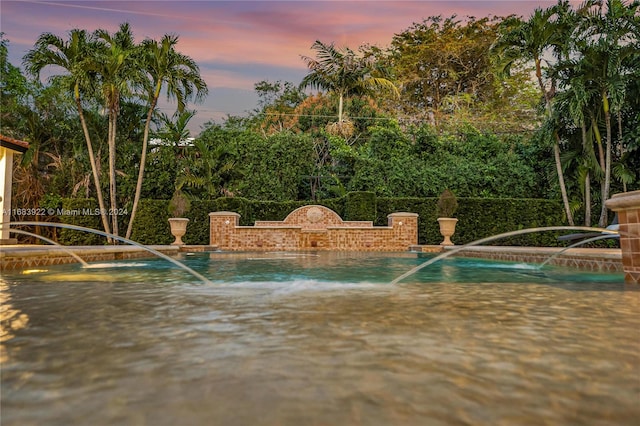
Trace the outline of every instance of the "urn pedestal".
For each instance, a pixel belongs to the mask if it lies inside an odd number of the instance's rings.
[[[454,218],[446,218],[442,217],[437,219],[439,223],[441,235],[445,238],[439,245],[455,245],[451,240],[451,236],[455,233],[455,230],[458,219]]]
[[[188,225],[189,219],[187,218],[170,218],[169,221],[171,230],[171,234],[175,237],[175,241],[170,244],[175,245],[184,245],[182,238],[186,233],[187,223]]]

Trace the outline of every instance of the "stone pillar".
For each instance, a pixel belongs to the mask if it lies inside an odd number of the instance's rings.
[[[232,249],[233,238],[232,237],[239,222],[240,214],[233,212],[221,211],[219,212],[213,212],[209,213],[210,223],[210,245],[222,250],[228,250]]]
[[[623,267],[625,274],[625,281],[633,283],[640,283],[640,190],[615,195],[605,203],[608,208],[614,211],[618,214],[620,241]]]
[[[418,244],[418,214],[406,212],[397,212],[388,215],[388,226],[394,229],[394,235],[402,245],[407,245],[403,248],[407,250],[409,246]]]

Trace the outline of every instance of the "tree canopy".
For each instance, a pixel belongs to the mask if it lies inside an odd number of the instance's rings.
[[[185,127],[197,110],[188,103],[202,101],[208,92],[197,63],[178,51],[178,36],[168,34],[158,40],[135,41],[131,27],[124,22],[114,34],[105,30],[71,29],[65,38],[45,32],[23,59],[23,70],[7,61],[9,40],[0,38],[1,132],[31,142],[31,148],[17,172],[16,192],[23,203],[53,205],[63,197],[94,197],[102,212],[125,210],[119,218],[102,215],[102,228],[115,234],[124,222],[129,236],[139,201],[145,198],[170,199],[178,186],[190,197],[206,200],[222,196],[281,201],[317,200],[340,196],[349,191],[372,191],[381,196],[434,197],[447,187],[462,197],[535,197],[564,200],[566,220],[608,222],[604,201],[614,192],[640,188],[640,21],[637,3],[619,0],[587,1],[578,8],[563,0],[547,8],[540,8],[528,17],[467,18],[432,16],[394,35],[387,48],[372,46],[337,47],[331,42],[314,41],[314,57],[301,56],[309,71],[301,82],[260,80],[254,87],[260,101],[247,117],[229,117],[222,123],[207,122],[192,141]],[[163,93],[177,106],[174,115],[159,112],[156,104]],[[53,67],[55,75],[43,83],[39,77],[45,67]]]

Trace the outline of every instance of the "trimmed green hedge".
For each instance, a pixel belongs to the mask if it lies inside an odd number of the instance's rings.
[[[103,230],[98,204],[96,199],[63,199],[61,207],[57,209],[57,217],[59,222],[72,225],[80,226],[92,229]],[[58,235],[58,242],[63,245],[102,245],[107,243],[106,237],[89,232],[79,231],[62,228]]]
[[[175,240],[170,233],[170,227],[168,221],[169,215],[168,210],[169,200],[140,200],[139,206],[136,214],[133,229],[132,227],[131,239],[142,244],[169,244]]]
[[[561,202],[536,199],[504,199],[458,198],[459,207],[456,216],[459,220],[452,240],[456,244],[466,244],[484,238],[507,232],[528,228],[566,225]],[[382,225],[387,223],[387,215],[394,212],[404,211],[419,213],[419,244],[439,244],[442,240],[439,230],[436,211],[437,198],[377,198],[378,213],[375,224]],[[551,232],[538,232],[520,236],[500,239],[486,245],[547,246],[558,246],[557,233]]]
[[[376,214],[376,194],[373,192],[360,191],[356,192],[351,192],[346,195],[345,206],[345,211],[343,219],[349,221],[371,221],[375,220]]]
[[[560,201],[533,199],[504,199],[458,198],[459,208],[456,216],[459,220],[453,240],[458,245],[502,233],[528,228],[566,225]],[[436,214],[437,198],[400,198],[376,197],[372,192],[355,192],[341,198],[322,200],[315,203],[332,209],[346,220],[369,220],[380,226],[388,225],[388,214],[396,212],[412,212],[419,214],[419,244],[439,244],[441,240]],[[314,203],[298,201],[278,202],[249,200],[241,197],[229,198],[224,197],[213,200],[193,201],[190,210],[186,215],[190,220],[184,240],[186,244],[196,244],[205,245],[209,243],[209,213],[216,211],[232,211],[240,214],[240,225],[251,226],[257,220],[284,220],[289,213],[299,207]],[[132,233],[132,240],[145,244],[170,244],[173,240],[169,228],[168,200],[141,200]],[[496,240],[493,245],[540,246],[558,246],[557,232],[543,232]],[[65,230],[59,237],[62,244],[104,244],[105,238],[94,235]],[[101,229],[100,216],[62,216],[60,221]],[[69,209],[95,208],[95,200],[64,200],[63,207]]]

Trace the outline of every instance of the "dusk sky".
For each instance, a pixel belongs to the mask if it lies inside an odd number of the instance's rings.
[[[21,66],[22,58],[42,33],[51,32],[66,39],[71,28],[79,28],[92,31],[100,27],[114,33],[122,22],[129,22],[138,42],[146,38],[160,39],[166,33],[179,35],[178,51],[191,57],[198,63],[202,75],[209,87],[209,97],[201,104],[188,106],[198,111],[190,127],[194,135],[198,133],[202,124],[211,120],[219,122],[228,115],[243,115],[257,106],[254,84],[262,80],[300,82],[307,71],[301,55],[313,56],[310,46],[316,40],[356,49],[363,44],[373,44],[383,48],[389,45],[394,35],[407,29],[414,23],[436,15],[466,17],[503,16],[515,14],[527,17],[537,7],[547,7],[557,2],[548,0],[526,1],[456,1],[215,1],[141,0],[113,1],[20,1],[0,0],[0,30],[9,41],[9,58],[12,65]],[[163,103],[163,109],[171,116],[174,107]]]

